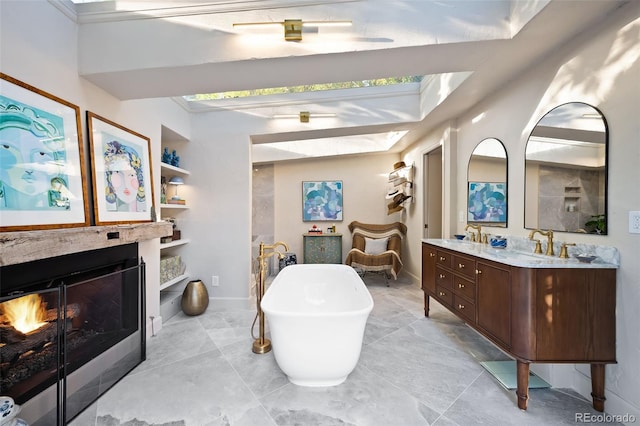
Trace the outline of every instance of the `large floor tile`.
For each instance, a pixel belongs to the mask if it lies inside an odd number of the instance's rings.
[[[531,390],[528,411],[518,410],[515,391],[505,389],[480,366],[480,361],[508,359],[506,355],[432,299],[429,318],[424,317],[422,290],[401,274],[398,280],[390,280],[388,287],[381,276],[367,273],[363,278],[376,304],[367,323],[359,364],[342,385],[323,388],[300,387],[290,383],[277,364],[272,352],[258,355],[251,351],[253,340],[251,326],[256,315],[252,302],[212,300],[206,312],[194,317],[178,314],[166,322],[157,336],[148,339],[147,360],[139,366],[75,419],[71,426],[262,426],[289,425],[464,426],[472,424],[529,425],[575,424],[575,413],[595,413],[589,402],[570,390],[550,389]]]

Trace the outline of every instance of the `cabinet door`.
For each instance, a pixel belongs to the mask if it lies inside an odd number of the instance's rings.
[[[427,290],[431,293],[435,295],[436,287],[435,281],[436,277],[435,267],[436,263],[437,250],[433,247],[423,244],[422,249],[422,286],[423,290]]]
[[[329,236],[304,236],[304,263],[326,264],[331,263],[338,264],[342,263],[342,250],[341,237],[337,236],[327,237]]]
[[[476,303],[477,309],[477,324],[495,338],[502,342],[509,349],[511,345],[511,283],[509,270],[498,268],[480,261],[477,261],[477,271],[476,275],[477,297]]]
[[[325,252],[325,263],[340,264],[342,263],[342,245],[340,236],[328,236],[323,238],[323,245]]]

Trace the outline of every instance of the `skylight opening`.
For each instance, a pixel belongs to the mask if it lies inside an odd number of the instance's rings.
[[[421,82],[424,76],[405,76],[403,77],[396,77],[354,81],[328,83],[282,87],[247,90],[223,92],[206,94],[201,94],[182,96],[187,101],[204,101],[241,98],[259,96],[324,91],[342,89],[383,86]]]

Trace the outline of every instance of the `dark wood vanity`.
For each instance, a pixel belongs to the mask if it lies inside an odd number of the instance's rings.
[[[591,371],[593,406],[598,411],[604,411],[605,364],[616,362],[616,320],[615,316],[616,296],[616,267],[582,267],[578,264],[566,264],[561,267],[542,264],[528,267],[515,266],[458,251],[423,241],[422,248],[422,288],[424,292],[425,316],[429,317],[429,300],[431,296],[517,361],[517,388],[518,408],[527,409],[529,372],[529,363],[591,363]]]

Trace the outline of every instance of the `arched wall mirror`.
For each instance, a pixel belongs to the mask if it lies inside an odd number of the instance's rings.
[[[592,106],[584,103],[575,102],[561,105],[553,109],[543,116],[534,128],[527,143],[525,157],[525,228],[534,229],[551,229],[555,231],[601,234],[607,234],[607,153],[608,133],[606,121],[601,112]]]
[[[467,219],[467,223],[476,224],[483,223],[489,226],[507,227],[507,172],[508,168],[506,151],[502,142],[494,138],[488,138],[483,140],[477,145],[472,153],[468,166]]]

